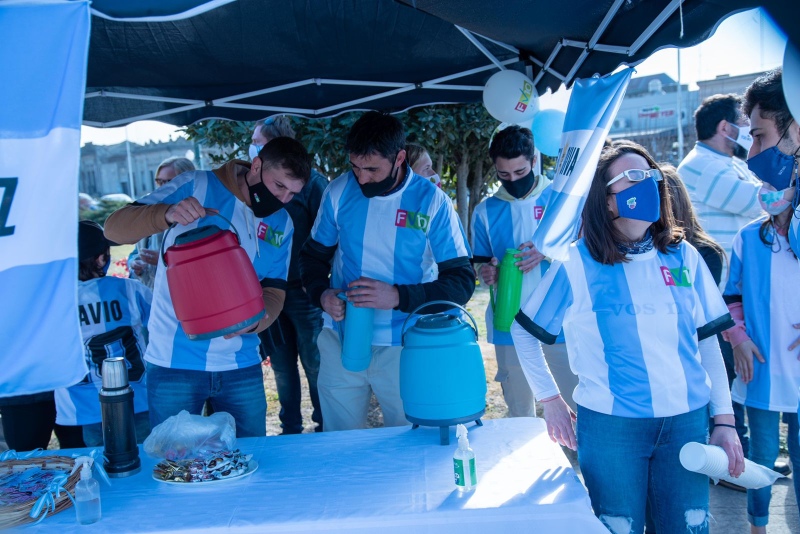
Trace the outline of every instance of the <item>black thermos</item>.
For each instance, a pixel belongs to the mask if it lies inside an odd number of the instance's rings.
[[[140,471],[141,465],[137,443],[134,416],[134,391],[129,387],[127,368],[125,359],[121,357],[105,359],[102,365],[102,388],[99,394],[101,406],[103,435],[105,448],[104,453],[105,458],[104,467],[109,476],[113,478],[120,478],[134,475]]]

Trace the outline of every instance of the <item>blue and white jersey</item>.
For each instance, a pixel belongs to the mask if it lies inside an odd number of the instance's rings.
[[[570,246],[569,262],[554,262],[517,317],[517,322],[534,336],[547,343],[553,343],[563,327],[572,371],[580,378],[573,397],[577,404],[604,414],[636,418],[669,417],[701,408],[710,402],[711,382],[701,362],[699,341],[733,325],[726,306],[708,269],[696,249],[684,241],[671,254],[662,254],[656,248],[641,254],[627,256],[630,262],[606,265],[595,262],[582,239]]]
[[[78,283],[78,313],[83,341],[85,358],[89,371],[81,382],[68,388],[55,389],[55,397],[57,412],[57,423],[64,425],[83,425],[101,422],[101,411],[98,394],[102,386],[102,363],[106,358],[124,357],[127,365],[129,383],[134,392],[134,413],[146,412],[148,408],[145,367],[143,357],[146,345],[143,330],[147,324],[151,309],[152,291],[138,281],[107,276]]]
[[[517,249],[520,244],[531,240],[547,205],[551,193],[550,182],[544,177],[540,177],[543,187],[539,187],[529,196],[523,199],[506,198],[497,194],[482,201],[473,211],[472,232],[472,252],[475,257],[496,257],[501,262],[507,249]],[[543,260],[538,266],[523,275],[521,298],[520,302],[526,302],[550,265],[549,261]],[[493,310],[490,302],[486,311],[486,321],[488,342],[498,345],[513,345],[513,341],[509,332],[496,331],[493,327]]]
[[[728,280],[725,290],[725,297],[728,302],[742,301],[745,330],[765,360],[764,364],[754,359],[753,380],[746,384],[737,377],[733,382],[731,394],[733,400],[745,405],[764,410],[796,413],[798,406],[798,388],[800,384],[800,362],[797,358],[797,351],[787,350],[799,334],[792,325],[800,321],[800,301],[797,297],[797,289],[800,285],[800,265],[789,247],[787,238],[773,233],[772,239],[777,239],[773,247],[766,246],[759,237],[762,219],[753,222],[744,227],[734,239]]]
[[[352,171],[342,175],[329,184],[324,193],[319,212],[311,232],[312,239],[325,246],[337,246],[332,265],[331,288],[347,288],[349,283],[363,276],[393,284],[406,285],[430,282],[436,279],[435,264],[461,257],[469,257],[470,253],[465,233],[449,199],[443,191],[427,180],[415,174],[406,166],[407,178],[401,188],[390,195],[368,198],[362,194],[355,176]],[[400,330],[408,314],[397,310],[375,310],[372,344],[376,346],[399,346],[401,342]],[[339,332],[340,324],[334,324],[329,315],[324,314],[325,324]]]
[[[266,218],[256,218],[250,208],[231,193],[212,171],[191,171],[180,175],[154,192],[137,201],[144,204],[166,203],[173,204],[191,196],[195,197],[204,207],[217,209],[223,217],[231,221],[238,233],[242,247],[252,262],[259,279],[269,278],[287,280],[293,232],[293,224],[287,212],[282,209]],[[169,368],[208,371],[225,371],[260,364],[261,360],[258,351],[259,339],[257,334],[246,334],[227,339],[221,337],[204,340],[189,340],[176,317],[166,277],[167,268],[159,268],[156,272],[152,318],[148,330],[150,337],[145,359],[154,364]],[[166,234],[163,250],[167,250],[179,235],[194,228],[212,225],[225,229],[229,225],[219,217],[210,216],[198,220],[187,226],[177,226]]]
[[[798,256],[800,259],[800,206],[794,210],[790,225],[789,234],[789,242],[792,249]]]

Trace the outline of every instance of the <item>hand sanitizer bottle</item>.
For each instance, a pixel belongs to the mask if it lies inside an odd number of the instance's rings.
[[[87,459],[83,461],[80,478],[75,487],[75,505],[77,522],[82,525],[87,525],[97,522],[101,517],[101,507],[99,483],[92,478],[91,465],[91,460]]]
[[[475,459],[475,455],[473,451],[469,446],[467,428],[462,424],[458,424],[456,434],[458,441],[458,448],[453,456],[454,466],[454,474],[456,487],[460,492],[465,493],[473,490],[477,482]]]

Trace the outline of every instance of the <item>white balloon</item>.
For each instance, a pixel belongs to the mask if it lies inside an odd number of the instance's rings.
[[[484,87],[483,96],[484,105],[489,113],[496,119],[502,122],[517,124],[531,120],[538,110],[539,106],[538,97],[532,81],[522,73],[512,70],[503,70],[492,75]]]
[[[783,63],[782,83],[784,95],[791,114],[795,119],[800,121],[800,49],[787,40]]]

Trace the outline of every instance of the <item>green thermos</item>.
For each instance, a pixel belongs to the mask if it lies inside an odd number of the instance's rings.
[[[509,332],[516,315],[520,311],[523,273],[515,264],[519,259],[514,256],[521,251],[508,248],[499,266],[496,300],[490,285],[491,302],[493,313],[493,323],[496,330],[504,332]]]

